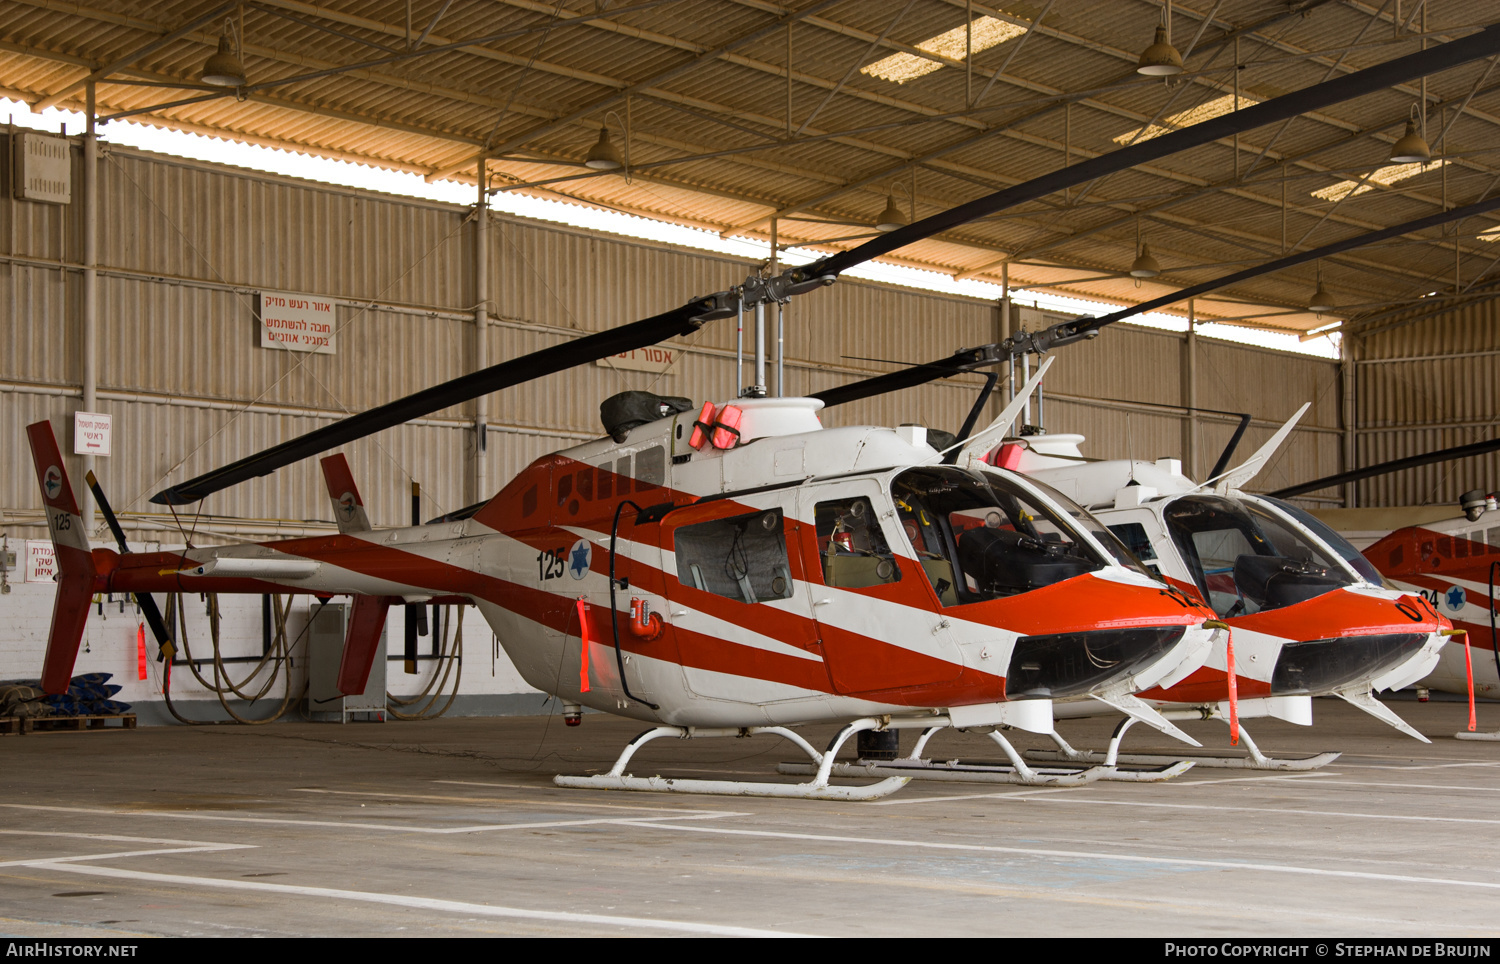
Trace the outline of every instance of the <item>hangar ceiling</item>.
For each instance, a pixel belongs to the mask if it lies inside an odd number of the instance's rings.
[[[473,183],[482,158],[492,188],[566,199],[739,236],[767,238],[774,220],[779,242],[825,252],[860,243],[890,203],[920,217],[1147,137],[1471,33],[1496,17],[1489,0],[1024,0],[994,6],[970,0],[483,0],[173,2],[0,0],[0,93],[42,107],[85,108],[90,81],[100,121],[137,121]],[[954,275],[1070,294],[1126,304],[1152,298],[1262,261],[1475,201],[1500,184],[1500,71],[1487,59],[1130,170],[913,244],[891,260]],[[1474,218],[1241,284],[1196,303],[1198,316],[1302,333],[1347,318],[1346,330],[1375,327],[1394,314],[1465,305],[1499,296],[1500,218]],[[1138,75],[1136,61],[1164,20],[1187,69],[1170,79]],[[242,57],[247,83],[231,90],[200,83],[204,64],[226,33]],[[1432,164],[1392,164],[1391,149],[1412,116],[1432,147]],[[583,165],[604,126],[629,167],[601,173]],[[1127,274],[1142,240],[1163,270],[1141,284]],[[1320,279],[1339,307],[1320,316],[1306,309]]]

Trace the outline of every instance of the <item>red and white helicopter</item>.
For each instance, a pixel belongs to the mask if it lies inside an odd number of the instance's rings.
[[[1339,510],[1320,513],[1363,551],[1363,559],[1390,585],[1422,597],[1465,635],[1465,646],[1444,649],[1433,671],[1419,681],[1422,687],[1472,696],[1500,697],[1500,639],[1495,608],[1497,583],[1500,579],[1500,526],[1482,517],[1498,508],[1496,494],[1474,489],[1461,495],[1457,508],[1427,506]],[[1275,495],[1295,495],[1423,465],[1481,455],[1500,449],[1500,440],[1489,440],[1395,460],[1282,489]],[[1471,713],[1470,730],[1454,734],[1461,739],[1500,740],[1500,733],[1476,733]]]
[[[1054,701],[1097,699],[1167,731],[1176,729],[1132,693],[1185,678],[1206,658],[1221,630],[1212,610],[1137,569],[1109,535],[1078,523],[1082,510],[1014,472],[952,465],[994,444],[1015,413],[939,454],[916,429],[822,428],[818,399],[765,398],[762,382],[747,397],[704,406],[696,418],[682,406],[651,398],[646,411],[608,418],[610,437],[538,459],[487,502],[421,527],[370,530],[340,456],[324,463],[343,531],[332,536],[149,554],[120,551],[90,549],[49,423],[27,429],[60,568],[59,591],[43,674],[44,688],[60,692],[71,672],[93,592],[133,592],[163,644],[171,644],[150,592],[303,592],[355,595],[339,682],[344,693],[363,690],[390,604],[462,600],[477,605],[527,682],[565,701],[656,723],[629,744],[608,775],[558,778],[560,785],[865,800],[900,788],[911,776],[891,776],[863,788],[830,784],[837,751],[855,733],[916,728],[925,731],[910,759],[944,726],[985,728],[1008,755],[1016,772],[990,776],[1034,782],[1081,780],[1078,774],[1041,774],[1025,765],[999,729],[1010,726],[1050,733]],[[1500,51],[1499,26],[1089,160],[928,218],[847,251],[693,301],[673,311],[512,360],[356,415],[157,494],[152,501],[180,505],[418,416],[515,384],[695,330],[703,324],[824,287],[850,267],[957,224],[1153,159]],[[660,737],[746,736],[774,732],[801,746],[818,768],[805,784],[635,778],[624,771],[639,746]],[[790,726],[831,720],[845,724],[824,752],[814,749]],[[764,371],[763,338],[757,338],[757,371]]]
[[[1417,739],[1429,741],[1374,698],[1372,691],[1399,689],[1425,676],[1436,664],[1453,627],[1422,594],[1385,588],[1373,566],[1331,528],[1289,503],[1241,491],[1268,462],[1307,408],[1306,404],[1260,449],[1238,467],[1225,471],[1239,434],[1221,457],[1208,483],[1198,484],[1183,475],[1179,461],[1088,460],[1079,451],[1082,435],[1049,435],[1035,426],[979,457],[983,462],[1018,471],[1084,506],[1160,578],[1200,603],[1210,605],[1232,633],[1220,640],[1206,664],[1177,685],[1138,693],[1170,720],[1219,719],[1230,725],[1233,743],[1244,737],[1250,757],[1194,758],[1198,764],[1277,769],[1311,769],[1337,757],[1329,752],[1303,760],[1276,760],[1265,756],[1239,724],[1240,717],[1272,716],[1305,725],[1312,722],[1312,696],[1336,695]],[[1043,332],[1022,332],[1006,343],[973,349],[900,374],[906,384],[993,365],[1051,341],[1058,332],[1074,338],[1080,325],[1095,325],[1095,319],[1080,319]],[[1060,749],[1029,754],[1036,759],[1102,763],[1110,779],[1139,779],[1142,774],[1114,769],[1116,764],[1172,764],[1173,758],[1119,753],[1120,740],[1135,720],[1126,718],[1103,754],[1076,751],[1055,731],[1048,734]],[[833,405],[893,387],[882,377],[823,393]],[[1072,703],[1054,708],[1057,718],[1098,715],[1109,710],[1097,704]]]

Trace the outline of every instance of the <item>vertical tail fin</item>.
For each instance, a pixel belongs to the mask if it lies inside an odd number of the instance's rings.
[[[28,426],[27,433],[56,556],[58,590],[41,680],[43,689],[49,694],[60,694],[67,690],[86,623],[97,573],[80,513],[50,422],[43,421]]]
[[[341,452],[321,459],[320,463],[329,495],[333,502],[335,518],[340,532],[346,534],[371,531],[372,527],[345,456]]]

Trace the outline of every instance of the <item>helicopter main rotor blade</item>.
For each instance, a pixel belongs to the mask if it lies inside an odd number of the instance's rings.
[[[809,397],[822,400],[826,408],[927,383],[942,378],[999,363],[1008,357],[993,344],[973,349],[962,349],[947,358],[913,366],[815,393]]]
[[[666,313],[530,353],[451,380],[359,414],[353,415],[157,493],[150,502],[174,506],[192,502],[243,481],[267,474],[283,466],[462,402],[592,361],[696,331],[705,322],[734,313],[719,295],[698,299]]]
[[[1097,318],[1087,318],[1053,327],[1062,332],[1081,335],[1126,318],[1151,311],[1249,279],[1334,255],[1359,247],[1492,211],[1500,208],[1500,194],[1468,205],[1437,213],[1373,232],[1355,236],[1268,262],[1219,278],[1188,287]]]
[[[806,266],[804,270],[812,275],[837,273],[942,231],[1104,176],[1223,138],[1312,111],[1500,52],[1500,24],[1493,24],[1469,36],[1405,56],[1144,141],[1081,162],[928,217]]]
[[[825,400],[825,408],[905,388],[1002,362],[1014,355],[1032,351],[1039,353],[1094,336],[1107,325],[1213,291],[1235,283],[1373,243],[1499,209],[1500,195],[1470,204],[1284,257],[1214,279],[1099,317],[1082,317],[1057,324],[1040,331],[1023,333],[1003,343],[962,350],[949,357],[830,389],[812,396]]]
[[[1331,487],[1438,462],[1483,455],[1500,449],[1500,438],[1434,451],[1420,455],[1401,458],[1280,489],[1268,494],[1278,498],[1287,498]]]

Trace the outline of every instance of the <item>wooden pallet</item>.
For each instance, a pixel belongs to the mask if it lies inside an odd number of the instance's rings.
[[[19,732],[23,734],[50,732],[79,732],[84,731],[132,729],[136,728],[137,720],[135,713],[126,714],[63,716],[53,716],[0,721],[0,724],[12,722],[18,725]],[[117,721],[117,725],[111,725],[111,721]],[[7,733],[13,730],[2,730]]]

